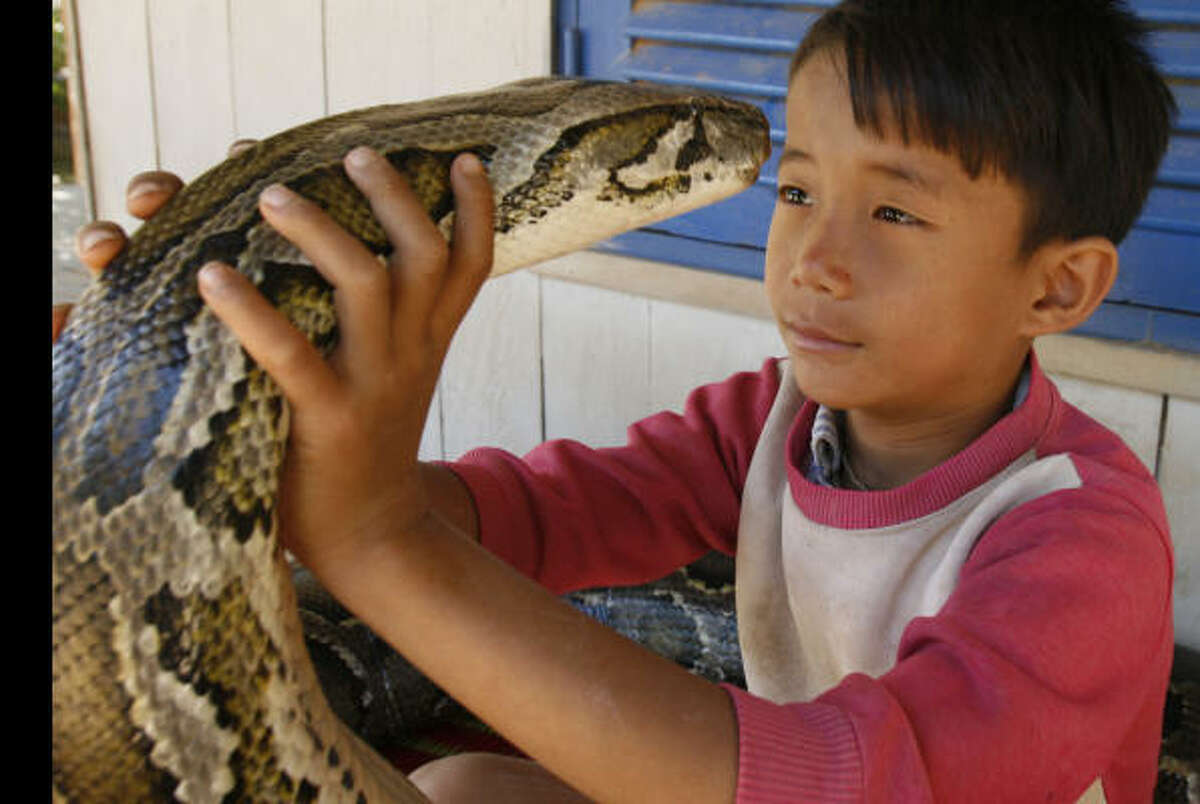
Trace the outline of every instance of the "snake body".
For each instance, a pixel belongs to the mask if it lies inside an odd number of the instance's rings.
[[[340,165],[342,157],[357,144],[371,145],[404,171],[432,218],[448,233],[454,216],[447,167],[457,153],[474,151],[487,166],[496,198],[496,274],[539,261],[732,194],[752,182],[769,150],[765,117],[752,106],[677,89],[539,78],[479,93],[357,111],[319,120],[264,140],[195,179],[141,229],[78,304],[53,350],[52,501],[53,658],[52,753],[54,797],[74,801],[182,800],[421,801],[419,793],[331,713],[306,652],[290,570],[275,538],[275,494],[288,429],[288,408],[274,384],[202,304],[194,287],[197,268],[214,258],[235,265],[320,348],[331,349],[338,337],[329,288],[302,254],[262,221],[255,202],[263,187],[278,181],[309,197],[380,256],[391,250],[382,230]]]
[[[429,735],[468,724],[474,729],[486,729],[442,690],[332,597],[302,566],[293,573],[306,645],[328,701],[340,720],[373,747],[386,754],[411,750],[432,755],[454,751],[453,741],[441,746]],[[592,618],[708,681],[746,687],[738,640],[734,593],[733,558],[714,551],[695,562],[651,583],[628,587],[586,589],[568,593],[562,599]]]

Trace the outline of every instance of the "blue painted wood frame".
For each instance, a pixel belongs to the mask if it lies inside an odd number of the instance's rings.
[[[629,0],[556,0],[557,72],[616,80],[650,80],[708,88],[755,102],[767,112],[776,146],[783,141],[787,66],[792,49],[814,19],[836,0],[796,3],[779,0],[633,3]],[[1200,352],[1200,84],[1200,5],[1194,0],[1134,0],[1130,5],[1154,27],[1151,51],[1170,81],[1181,111],[1158,181],[1133,231],[1119,247],[1122,263],[1120,279],[1098,313],[1079,333]],[[750,277],[762,276],[763,247],[774,201],[775,161],[770,161],[756,185],[734,199],[601,244],[598,250],[679,263],[703,269]]]

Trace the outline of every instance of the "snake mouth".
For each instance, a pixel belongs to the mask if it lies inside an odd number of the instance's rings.
[[[722,98],[709,99],[703,117],[707,141],[713,148],[717,159],[724,164],[735,168],[735,172],[746,187],[755,182],[770,154],[771,148],[769,123],[763,111],[754,105]]]

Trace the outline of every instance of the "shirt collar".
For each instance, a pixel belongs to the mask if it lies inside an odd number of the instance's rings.
[[[851,472],[845,458],[845,449],[841,434],[844,429],[845,415],[843,411],[834,410],[820,404],[815,415],[810,437],[810,459],[806,476],[810,482],[826,487],[859,490],[869,490]],[[1031,369],[1028,361],[1020,376],[1014,396],[1013,410],[1018,409],[1028,396],[1031,382]]]

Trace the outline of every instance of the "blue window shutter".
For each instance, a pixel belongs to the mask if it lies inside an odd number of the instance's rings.
[[[783,140],[787,66],[793,49],[814,19],[836,0],[800,3],[771,0],[687,0],[636,4],[628,0],[556,0],[560,73],[615,80],[647,80],[687,85],[717,91],[757,103],[769,117],[776,154]],[[1137,224],[1120,247],[1121,271],[1117,284],[1098,312],[1079,333],[1200,352],[1200,8],[1194,0],[1132,0],[1129,5],[1152,25],[1151,51],[1169,81],[1181,111],[1156,185]],[[750,277],[762,277],[763,248],[774,202],[775,160],[773,156],[756,185],[735,198],[658,225],[614,238],[597,247],[604,251],[661,260]]]

